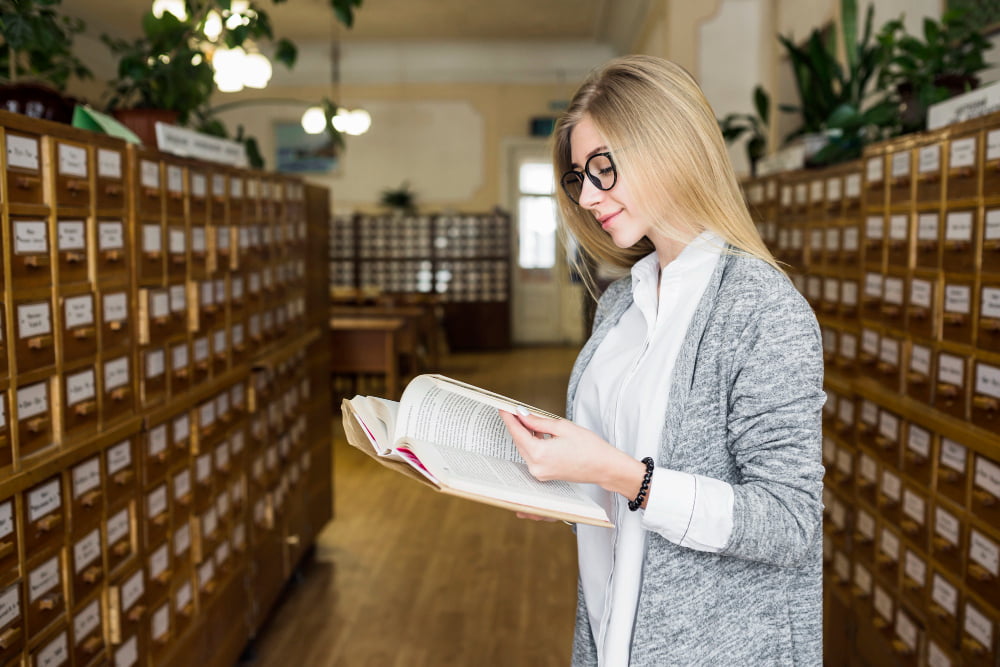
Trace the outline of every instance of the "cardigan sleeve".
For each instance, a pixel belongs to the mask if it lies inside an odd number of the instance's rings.
[[[825,400],[821,338],[814,314],[799,294],[784,292],[765,301],[742,332],[733,357],[727,426],[730,450],[738,472],[738,482],[734,484],[733,529],[723,554],[784,566],[795,566],[813,552],[814,542],[822,537],[822,490],[823,482],[821,412]]]

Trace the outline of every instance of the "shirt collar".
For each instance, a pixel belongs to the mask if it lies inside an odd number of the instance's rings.
[[[658,275],[661,282],[666,278],[678,278],[710,261],[714,261],[717,256],[722,253],[725,247],[725,243],[723,239],[710,230],[705,230],[686,245],[679,255],[660,272],[658,257],[655,251],[636,262],[631,269],[634,294],[638,286],[643,283],[656,285]]]

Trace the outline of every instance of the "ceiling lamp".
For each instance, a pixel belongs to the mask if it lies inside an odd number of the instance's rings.
[[[214,42],[219,38],[223,30],[223,22],[220,15],[216,10],[211,10],[206,17],[202,32],[209,41]]]
[[[344,109],[339,109],[331,121],[333,126],[337,131],[354,136],[358,136],[365,133],[371,127],[371,118],[369,113],[363,109],[350,110]]]
[[[325,110],[319,106],[315,106],[307,109],[303,114],[301,120],[301,124],[305,133],[314,135],[322,133],[326,129],[327,121]]]
[[[184,0],[154,0],[152,7],[152,12],[157,18],[161,18],[164,12],[169,12],[182,21],[188,19]]]
[[[271,63],[266,56],[258,52],[247,54],[244,60],[243,83],[246,87],[260,89],[262,89],[266,87],[272,75],[273,69]]]
[[[231,49],[218,48],[214,52],[212,58],[212,65],[215,71],[214,80],[220,92],[237,92],[244,88],[244,70],[247,54],[241,47]]]

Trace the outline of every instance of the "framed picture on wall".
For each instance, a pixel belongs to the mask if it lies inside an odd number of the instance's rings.
[[[338,173],[340,165],[340,156],[327,132],[314,135],[305,132],[300,123],[289,121],[275,123],[276,171],[287,173]]]

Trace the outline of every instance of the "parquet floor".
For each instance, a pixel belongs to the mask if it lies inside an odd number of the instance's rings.
[[[339,426],[334,447],[335,518],[319,536],[315,557],[279,604],[255,644],[254,667],[325,667],[560,666],[569,665],[577,574],[574,538],[567,525],[520,520],[507,511],[437,494],[372,462],[344,442]],[[491,353],[454,354],[447,358],[440,372],[520,399],[563,415],[566,384],[576,349],[544,348]]]

